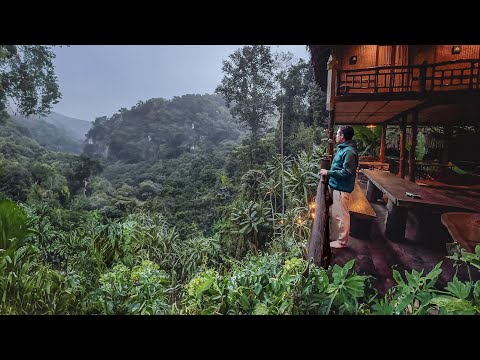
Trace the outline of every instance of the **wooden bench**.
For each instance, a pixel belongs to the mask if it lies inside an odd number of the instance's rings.
[[[358,181],[355,181],[355,186],[351,196],[349,208],[350,218],[350,235],[357,238],[364,239],[368,239],[370,235],[371,226],[373,221],[376,217],[376,213],[365,196],[359,185]]]

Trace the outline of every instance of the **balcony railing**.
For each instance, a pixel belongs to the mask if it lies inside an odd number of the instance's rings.
[[[338,96],[355,93],[377,93],[400,92],[413,92],[424,93],[437,91],[456,90],[480,89],[480,59],[471,59],[467,60],[458,60],[431,64],[396,66],[389,66],[373,67],[364,69],[344,70],[338,70],[336,94]]]

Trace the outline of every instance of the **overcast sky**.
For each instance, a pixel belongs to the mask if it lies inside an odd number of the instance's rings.
[[[55,55],[54,63],[62,97],[59,103],[55,105],[52,110],[70,117],[91,121],[100,116],[111,116],[123,107],[129,109],[140,100],[145,101],[149,99],[161,97],[166,99],[187,94],[212,94],[222,78],[222,61],[243,45],[75,45],[70,47],[54,48]],[[272,45],[272,51],[291,51],[296,57],[307,60],[308,56],[305,45]]]

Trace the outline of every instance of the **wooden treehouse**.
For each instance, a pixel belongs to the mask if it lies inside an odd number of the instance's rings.
[[[437,236],[442,231],[458,228],[459,222],[467,217],[443,215],[452,212],[480,213],[480,193],[470,186],[442,188],[433,181],[429,185],[416,183],[417,168],[415,158],[418,127],[428,126],[443,127],[444,147],[441,161],[446,167],[449,159],[448,145],[453,125],[480,125],[480,45],[309,45],[317,83],[327,94],[327,109],[329,113],[329,139],[328,156],[323,159],[322,167],[329,166],[334,148],[334,124],[382,126],[379,158],[369,162],[378,170],[363,170],[363,175],[368,181],[366,189],[355,186],[351,208],[352,235],[367,238],[380,237],[392,246],[403,243],[408,232],[410,238],[420,241]],[[328,239],[328,202],[326,177],[322,176],[317,191],[316,210],[309,247],[309,256],[317,264],[328,265],[330,258],[330,250]],[[399,127],[400,132],[398,165],[396,171],[382,171],[382,165],[386,165],[385,150],[387,126]],[[449,234],[464,247],[466,241],[480,242],[480,222],[473,224],[472,237],[463,240],[453,229]],[[378,234],[374,235],[370,228],[372,221],[378,229]],[[407,226],[408,217],[413,217],[414,226]],[[405,146],[408,140],[410,151],[406,155]],[[413,193],[419,197],[410,197],[405,193]],[[449,224],[450,219],[457,219],[455,224]],[[341,248],[338,253],[347,251]],[[372,256],[371,252],[364,256]]]

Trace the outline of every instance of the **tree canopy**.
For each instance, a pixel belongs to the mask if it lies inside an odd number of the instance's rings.
[[[35,45],[0,45],[0,120],[4,120],[8,115],[6,111],[9,97],[16,104],[18,112],[22,115],[28,116],[33,114],[46,115],[50,110],[52,105],[57,103],[61,96],[59,90],[52,60],[55,56],[51,49],[51,46]]]
[[[216,88],[216,92],[222,95],[226,102],[227,107],[231,108],[231,114],[238,122],[246,127],[252,134],[252,139],[257,139],[259,134],[267,126],[267,117],[274,113],[275,108],[273,103],[275,87],[274,72],[274,60],[269,47],[262,45],[254,45],[252,46],[246,46],[237,50],[229,56],[229,60],[223,61],[223,65],[222,69],[224,76],[220,85]]]

